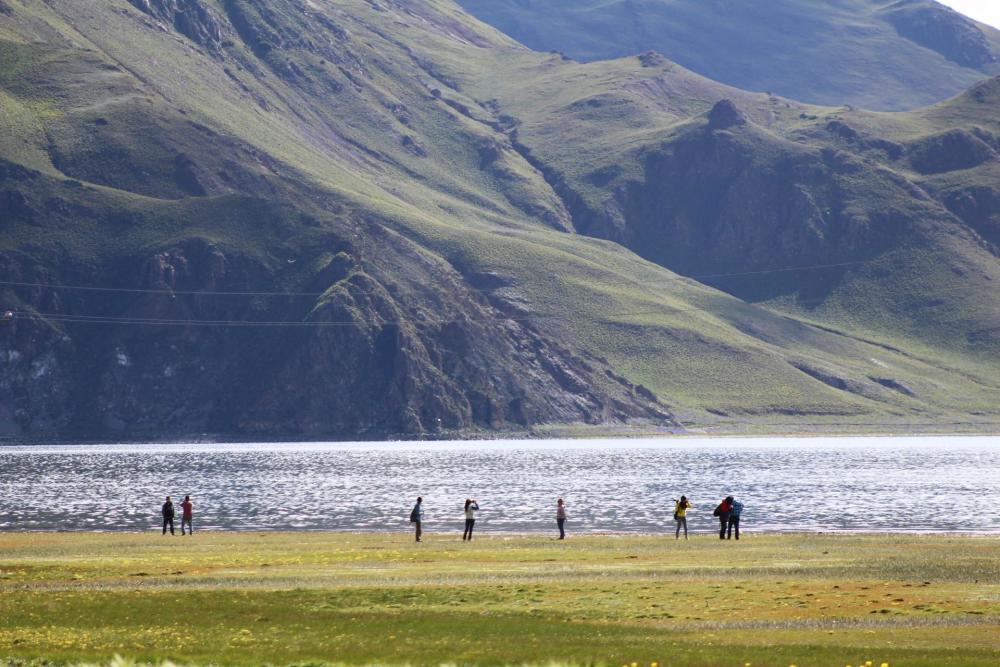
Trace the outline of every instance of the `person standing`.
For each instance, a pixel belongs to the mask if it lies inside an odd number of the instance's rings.
[[[688,540],[688,530],[686,516],[687,510],[693,506],[683,494],[679,500],[674,499],[675,504],[674,519],[676,524],[675,539],[679,539],[681,528],[683,526],[685,536],[685,540]]]
[[[720,531],[719,535],[720,539],[725,539],[728,524],[731,512],[733,497],[728,495],[716,508],[713,513],[720,521]]]
[[[561,497],[557,500],[556,518],[557,524],[560,535],[558,539],[562,540],[565,539],[565,534],[564,527],[567,516],[564,501]]]
[[[730,496],[729,499],[731,502],[731,508],[728,522],[727,535],[727,539],[731,539],[735,528],[735,539],[739,541],[739,532],[740,518],[744,507],[743,503]]]
[[[475,499],[466,499],[464,511],[465,519],[465,529],[463,535],[463,541],[471,541],[475,522],[475,511],[479,511],[479,507]]]
[[[163,525],[162,534],[165,535],[169,524],[170,534],[175,535],[174,524],[175,512],[171,497],[167,496],[161,510],[163,521]]]
[[[422,497],[418,497],[410,515],[410,522],[415,525],[415,536],[416,542],[421,542],[422,530],[422,520],[423,516],[422,501]]]
[[[185,524],[188,530],[188,535],[193,535],[193,527],[192,523],[193,519],[193,505],[188,494],[186,495],[184,500],[181,505],[182,509],[182,536],[185,535]]]

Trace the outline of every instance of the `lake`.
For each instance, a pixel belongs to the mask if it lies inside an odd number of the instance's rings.
[[[424,496],[426,531],[461,531],[464,498],[477,498],[482,509],[476,529],[482,532],[553,531],[556,498],[566,499],[569,532],[672,532],[673,498],[685,493],[695,505],[689,513],[689,526],[695,533],[715,530],[712,509],[728,493],[745,502],[743,531],[879,531],[1000,533],[1000,437],[931,437],[763,438],[677,438],[657,440],[590,440],[285,444],[38,446],[0,447],[0,530],[144,530],[159,527],[159,506],[169,493],[178,505],[185,494],[191,494],[196,509],[195,528],[238,530],[408,530],[408,516],[415,496]]]

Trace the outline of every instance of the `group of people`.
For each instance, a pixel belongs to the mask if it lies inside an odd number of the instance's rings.
[[[465,526],[462,541],[472,541],[473,533],[476,520],[476,512],[480,510],[477,500],[467,498],[464,507]],[[424,514],[422,497],[417,497],[416,502],[410,513],[410,521],[415,527],[415,537],[417,542],[421,542],[423,518]],[[565,524],[567,517],[564,499],[558,498],[555,516],[560,540],[565,539]]]
[[[731,496],[727,496],[715,509],[713,513],[720,521],[720,539],[731,539],[735,532],[735,539],[739,541],[739,526],[744,504]],[[693,507],[687,497],[682,495],[679,500],[675,499],[674,519],[676,524],[675,538],[679,540],[680,532],[683,527],[685,539],[688,540],[687,511]],[[472,541],[477,512],[481,509],[475,499],[467,498],[464,507],[465,526],[462,541]],[[410,522],[415,526],[415,540],[421,542],[424,512],[422,496],[417,498],[410,514]],[[567,519],[566,505],[563,499],[559,498],[556,505],[555,519],[559,533],[559,540],[565,539],[565,523]]]
[[[732,539],[735,532],[735,539],[739,541],[739,534],[740,518],[744,507],[743,503],[737,500],[731,495],[725,498],[713,511],[713,515],[719,518],[720,524],[720,530],[719,535],[720,539]],[[686,496],[682,495],[679,500],[675,499],[674,519],[676,524],[675,539],[679,539],[680,533],[683,527],[685,539],[688,540],[687,511],[693,506]]]
[[[720,520],[720,539],[740,539],[740,520],[744,505],[730,494],[715,509],[713,513]],[[686,496],[682,495],[679,500],[675,498],[674,520],[676,524],[675,538],[679,539],[682,527],[686,541],[688,536],[687,513],[693,506]],[[476,520],[476,513],[481,509],[475,499],[467,498],[464,507],[465,526],[462,541],[472,541]],[[193,535],[193,503],[187,494],[181,504],[181,535]],[[167,496],[161,510],[163,522],[162,532],[164,536],[169,528],[171,535],[175,534],[174,523],[176,512],[171,496]],[[417,542],[421,542],[424,511],[422,497],[418,497],[410,515],[410,521],[415,527],[415,537]],[[565,525],[567,518],[566,504],[560,497],[556,502],[555,518],[560,540],[565,539]]]
[[[190,499],[190,496],[186,495],[181,505],[181,510],[182,516],[181,525],[182,535],[193,535],[193,504]],[[175,534],[174,528],[175,510],[171,496],[166,496],[166,499],[161,509],[163,524],[162,534],[165,535],[169,526],[171,535]]]

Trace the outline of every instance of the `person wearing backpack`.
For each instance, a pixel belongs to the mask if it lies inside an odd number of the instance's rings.
[[[725,539],[726,531],[731,513],[733,498],[732,496],[727,496],[715,509],[713,513],[720,521],[720,531],[719,535],[720,539]]]
[[[422,497],[418,497],[410,515],[410,522],[415,525],[415,534],[416,542],[421,542],[422,530],[422,520],[423,516],[422,501]]]
[[[727,539],[731,539],[735,527],[735,539],[739,541],[739,529],[740,519],[743,509],[743,503],[734,499],[730,495],[729,499],[731,503],[731,509],[728,521],[727,535]]]

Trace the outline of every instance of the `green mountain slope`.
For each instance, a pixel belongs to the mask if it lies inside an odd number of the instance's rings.
[[[948,98],[987,76],[1000,73],[1000,31],[975,22],[932,0],[774,0],[747,2],[715,0],[459,0],[467,10],[534,49],[557,50],[581,61],[608,60],[653,50],[702,75],[746,90],[765,91],[817,104],[838,105],[846,103],[875,110],[910,109]]]
[[[984,232],[994,224],[991,154],[963,173],[939,169],[937,145],[945,125],[989,145],[987,86],[954,103],[906,116],[858,114],[884,137],[905,147],[898,166],[855,151],[875,172],[896,171],[899,206],[907,207],[897,242],[844,249],[866,265],[827,282],[819,307],[785,284],[745,292],[728,284],[682,277],[664,266],[688,273],[626,208],[614,211],[619,193],[656,183],[649,156],[670,142],[698,140],[722,92],[748,120],[718,129],[762,164],[803,143],[805,170],[818,168],[842,138],[806,138],[836,112],[726,89],[654,57],[583,66],[529,51],[462,12],[452,1],[120,0],[96,5],[83,0],[5,1],[0,28],[0,295],[17,316],[0,324],[0,425],[13,436],[178,437],[207,433],[232,437],[366,437],[521,428],[549,423],[642,423],[660,426],[796,428],[817,421],[834,425],[986,423],[998,418],[996,335],[980,332],[997,300],[981,289],[998,271]],[[901,294],[944,297],[965,317],[923,328],[906,312],[886,309]],[[810,254],[756,253],[750,266],[761,271],[829,259],[819,242]],[[714,247],[703,247],[708,267],[743,267]],[[885,296],[850,300],[851,290],[869,290],[886,270]],[[861,207],[882,191],[864,182],[851,193]]]

